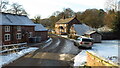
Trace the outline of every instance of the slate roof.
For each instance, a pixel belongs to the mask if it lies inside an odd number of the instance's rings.
[[[35,26],[35,25],[27,16],[23,15],[19,15],[7,13],[0,13],[0,18],[1,22],[0,20],[0,25],[20,25],[23,26],[21,25],[31,26]]]
[[[47,30],[43,25],[39,24],[35,24],[35,31],[47,31]]]
[[[113,30],[109,28],[110,27],[104,26],[102,27],[97,29],[97,31],[102,32],[108,32]]]
[[[88,31],[84,34],[90,34],[88,35],[95,33],[97,31]]]
[[[88,31],[84,34],[92,35],[91,34],[97,33],[101,35],[102,34],[96,31]]]
[[[75,17],[71,18],[61,19],[57,22],[55,23],[59,24],[57,23],[62,24],[66,24],[73,20],[74,18]]]
[[[94,30],[92,28],[84,24],[75,24],[73,25],[75,32],[76,30],[77,35],[83,35],[88,31]]]

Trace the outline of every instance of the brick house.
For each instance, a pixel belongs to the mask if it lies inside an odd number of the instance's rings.
[[[19,15],[7,13],[0,13],[0,21],[1,19],[0,23],[1,33],[3,35],[0,35],[0,39],[1,37],[0,41],[1,43],[0,44],[4,45],[13,44],[25,42],[29,42],[29,38],[34,37],[35,37],[35,26],[36,26],[27,16],[23,15]]]
[[[102,41],[102,34],[97,31],[87,31],[85,34],[85,36],[92,38],[93,38],[95,43],[101,43]]]
[[[83,35],[88,31],[94,30],[93,29],[85,24],[81,23],[83,24],[73,24],[70,29],[70,34],[76,35],[80,35],[81,36]]]
[[[55,26],[55,30],[56,34],[62,34],[60,35],[65,34],[69,34],[70,33],[70,29],[73,24],[81,24],[79,20],[76,18],[78,17],[68,18],[63,17],[63,18],[56,22]]]
[[[69,37],[80,36],[86,35],[84,34],[88,31],[94,30],[93,29],[85,24],[81,23],[83,24],[73,24],[70,29],[70,32]]]
[[[41,41],[43,41],[47,39],[48,37],[47,38],[48,34],[48,31],[44,26],[40,24],[36,24],[35,29],[35,36],[42,38],[41,39]]]
[[[95,31],[94,30],[94,29],[90,27],[85,24],[73,24],[70,29],[70,32],[69,37],[80,36],[85,36],[91,38],[93,38],[95,43],[100,43],[102,39],[102,36],[99,32]]]

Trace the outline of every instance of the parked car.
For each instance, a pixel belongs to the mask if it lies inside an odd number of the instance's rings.
[[[91,49],[93,44],[93,39],[91,38],[83,37],[79,37],[75,40],[74,41],[74,45],[80,46],[84,47],[89,48]]]

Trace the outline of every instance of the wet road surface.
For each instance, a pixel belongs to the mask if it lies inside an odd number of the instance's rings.
[[[33,52],[22,57],[12,63],[11,63],[4,67],[11,66],[28,66],[25,68],[33,68],[30,66],[65,66],[66,68],[71,67],[72,62],[73,64],[73,59],[75,55],[76,55],[81,51],[75,46],[74,46],[73,42],[67,39],[61,37],[55,36],[51,36],[52,40],[52,41],[48,43],[44,43],[40,45],[39,49],[34,52]]]

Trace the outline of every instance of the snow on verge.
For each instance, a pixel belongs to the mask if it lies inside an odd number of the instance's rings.
[[[44,43],[47,43],[53,40],[51,39],[53,38],[50,38]]]
[[[84,66],[84,65],[86,61],[86,55],[87,57],[86,52],[84,49],[82,52],[80,52],[76,57],[75,55],[74,66]]]
[[[48,43],[45,45],[44,45],[43,49],[44,48],[48,46],[52,43],[52,38],[50,38],[44,43]]]
[[[82,66],[86,63],[87,59],[86,55],[87,57],[86,52],[87,51],[88,51],[92,53],[92,52],[96,54],[98,56],[104,57],[106,60],[110,60],[114,62],[119,63],[118,60],[119,59],[118,54],[118,46],[119,48],[118,44],[118,40],[105,40],[103,41],[101,42],[103,43],[98,43],[94,44],[91,50],[82,50],[82,52],[81,52],[76,56],[73,58],[75,59],[74,62],[74,66]]]
[[[31,48],[21,50],[20,52],[13,53],[6,55],[0,55],[0,67],[2,67],[2,65],[8,64],[19,58],[24,55],[30,52],[32,52],[38,49],[39,48],[33,47],[29,47]]]

